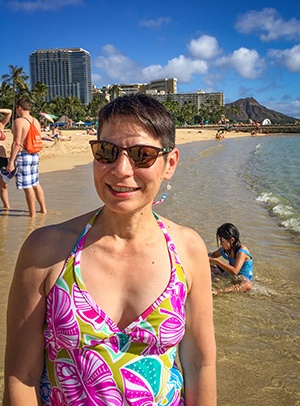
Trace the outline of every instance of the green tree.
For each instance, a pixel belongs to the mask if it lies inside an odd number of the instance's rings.
[[[4,74],[1,78],[4,82],[12,87],[14,94],[13,104],[12,108],[14,112],[16,101],[21,98],[26,97],[30,98],[31,94],[30,96],[29,86],[27,82],[28,78],[29,78],[23,68],[24,67],[18,67],[10,64],[9,66],[10,72],[9,74]]]
[[[65,113],[65,99],[60,96],[57,96],[55,99],[51,100],[52,101],[48,103],[48,111],[57,116],[60,117]]]
[[[82,116],[83,115],[85,110],[83,105],[79,98],[76,96],[67,96],[65,99],[65,114],[69,119],[73,120],[78,118],[78,116]]]
[[[171,115],[176,125],[179,125],[180,123],[179,119],[180,115],[180,109],[179,102],[177,101],[171,100],[173,99],[169,96],[167,96],[167,100],[163,102],[162,103],[167,110]]]
[[[33,113],[34,115],[38,115],[42,110],[43,112],[46,106],[46,113],[47,111],[47,103],[45,103],[45,99],[48,92],[48,86],[40,82],[37,82],[34,88],[31,93],[31,98],[33,105]]]
[[[197,114],[197,109],[195,105],[190,101],[184,103],[180,110],[180,120],[182,123],[183,124],[194,124],[195,122],[195,118]]]
[[[92,99],[92,100],[86,107],[85,112],[86,110],[86,116],[88,116],[92,118],[94,120],[96,120],[98,116],[98,113],[101,107],[103,107],[106,103],[106,102],[97,97],[96,97]]]
[[[220,120],[222,115],[224,114],[225,110],[224,106],[221,105],[218,101],[214,100],[208,100],[201,104],[199,111],[199,116],[203,118],[205,120],[203,121],[208,121],[209,123],[214,124],[218,123]]]
[[[122,92],[122,89],[120,85],[119,84],[115,84],[109,89],[109,93],[111,96],[112,100],[113,100],[119,96]]]
[[[0,86],[0,106],[3,108],[8,108],[13,109],[14,101],[14,94],[13,87],[8,83],[3,81]]]

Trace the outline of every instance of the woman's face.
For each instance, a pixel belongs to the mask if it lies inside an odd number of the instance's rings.
[[[179,150],[175,149],[167,155],[167,159],[160,154],[154,164],[148,168],[139,168],[133,165],[129,159],[126,151],[123,150],[115,162],[103,164],[94,160],[94,179],[97,192],[101,200],[112,210],[121,213],[135,212],[149,205],[152,207],[152,203],[159,190],[162,179],[170,179],[174,172],[177,164]],[[160,141],[153,138],[149,132],[136,121],[129,117],[125,117],[118,120],[104,124],[100,134],[100,139],[115,144],[120,147],[129,147],[137,145],[146,145],[162,148]]]

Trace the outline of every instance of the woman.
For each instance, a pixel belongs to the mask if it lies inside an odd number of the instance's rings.
[[[0,121],[0,169],[5,168],[6,168],[7,164],[8,164],[8,160],[6,152],[6,136],[4,132],[4,127],[8,124],[12,114],[12,110],[10,109],[0,109],[0,113],[4,116]],[[7,183],[3,181],[2,177],[0,175],[0,196],[3,203],[3,208],[6,210],[10,209],[9,199],[8,192],[8,185]]]
[[[212,267],[216,267],[220,270],[231,275],[232,277],[230,286],[220,289],[213,290],[213,294],[235,292],[247,292],[252,288],[253,268],[253,259],[247,247],[241,244],[239,231],[237,227],[230,223],[225,223],[218,228],[216,234],[217,242],[220,247],[218,250],[208,254],[210,263]],[[227,264],[217,258],[221,256],[229,262]]]
[[[175,145],[175,127],[170,115],[160,103],[144,94],[118,98],[100,109],[97,141],[91,141],[95,187],[104,206],[94,212],[86,214],[61,224],[36,230],[23,245],[19,256],[9,298],[4,405],[9,405],[14,398],[14,405],[35,405],[39,404],[56,405],[165,405],[212,406],[216,404],[215,355],[210,268],[205,246],[199,235],[194,231],[157,216],[153,211],[153,201],[159,190],[162,180],[170,180],[176,168],[179,152]],[[184,379],[175,361],[177,345]]]

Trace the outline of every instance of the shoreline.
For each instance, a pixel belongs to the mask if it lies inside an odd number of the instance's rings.
[[[40,155],[39,173],[44,173],[65,170],[70,170],[79,165],[85,165],[93,161],[93,158],[90,149],[89,140],[94,140],[95,136],[86,135],[85,130],[78,129],[76,130],[62,130],[62,135],[66,137],[66,140],[54,141],[43,140],[43,148],[39,155]],[[176,128],[176,145],[178,145],[201,141],[214,140],[219,143],[224,141],[215,138],[218,127],[212,128],[188,128]],[[253,135],[248,132],[234,130],[230,132],[224,132],[225,139],[257,136],[255,137],[266,136],[266,134],[260,133]],[[13,137],[10,130],[5,130],[6,138],[6,146],[7,156],[9,154]],[[42,135],[47,135],[47,132],[42,132]]]

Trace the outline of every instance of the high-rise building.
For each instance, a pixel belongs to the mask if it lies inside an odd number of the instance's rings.
[[[30,54],[29,59],[30,68],[31,88],[33,89],[38,81],[48,86],[48,93],[46,97],[46,101],[50,101],[59,95],[64,98],[68,96],[77,96],[83,104],[87,105],[92,99],[91,63],[89,52],[81,48],[76,48],[56,49],[38,50]]]

